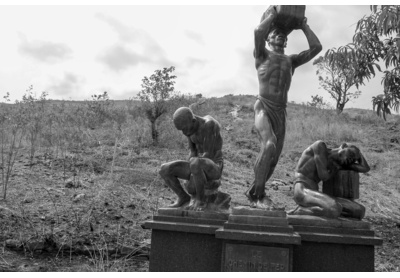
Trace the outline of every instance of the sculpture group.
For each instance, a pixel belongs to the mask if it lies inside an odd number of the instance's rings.
[[[305,6],[270,6],[262,16],[261,21],[254,31],[254,51],[255,65],[259,82],[259,94],[254,106],[255,126],[260,142],[260,152],[256,159],[254,169],[254,181],[246,193],[252,209],[277,210],[271,199],[265,192],[265,185],[273,173],[283,148],[286,128],[286,111],[287,97],[293,75],[296,68],[308,62],[322,50],[321,43],[308,25],[304,16]],[[222,140],[219,123],[211,116],[197,117],[189,108],[183,107],[174,112],[173,119],[175,127],[187,136],[190,153],[187,160],[179,160],[166,163],[161,166],[160,174],[164,181],[177,194],[177,200],[169,207],[197,211],[202,211],[210,209],[214,211],[229,209],[230,195],[218,191],[223,168]],[[345,217],[362,219],[365,213],[365,208],[353,200],[359,196],[328,193],[330,187],[331,192],[336,192],[334,187],[348,188],[350,186],[358,186],[358,172],[364,173],[369,171],[368,164],[358,148],[352,145],[342,144],[339,148],[329,149],[323,141],[317,141],[304,150],[295,169],[294,200],[298,207],[288,213],[294,215],[312,215],[330,218]],[[295,29],[302,30],[309,44],[309,49],[294,55],[285,55],[283,50],[286,46],[288,34]],[[324,192],[320,192],[318,185],[320,181],[324,181]],[[179,179],[187,180],[186,186],[181,184]],[[265,48],[268,42],[269,49]]]

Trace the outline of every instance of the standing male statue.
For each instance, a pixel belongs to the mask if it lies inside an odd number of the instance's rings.
[[[188,138],[190,153],[188,160],[179,160],[166,163],[161,166],[160,174],[166,183],[174,192],[178,197],[175,203],[169,206],[171,208],[177,208],[182,207],[189,203],[188,210],[201,211],[205,210],[207,206],[206,190],[210,189],[215,191],[219,185],[218,181],[221,177],[223,167],[222,146],[223,142],[220,132],[220,126],[218,122],[209,115],[202,117],[195,115],[188,107],[181,107],[174,112],[173,119],[174,125],[179,130]],[[186,192],[178,179],[189,180],[189,185]],[[225,203],[229,203],[230,197],[225,194],[220,194],[226,198],[222,200],[220,196],[217,201],[225,201]],[[193,196],[192,201],[189,193]]]
[[[255,45],[254,54],[259,83],[259,95],[254,107],[255,115],[255,127],[257,131],[261,145],[261,149],[254,167],[255,179],[252,185],[246,194],[250,201],[253,208],[274,209],[271,199],[265,194],[265,183],[271,176],[276,166],[283,147],[285,134],[287,96],[290,86],[293,73],[296,68],[306,63],[316,56],[322,49],[320,42],[316,36],[307,24],[306,18],[302,19],[300,26],[294,27],[303,31],[308,41],[309,49],[298,54],[288,56],[283,53],[287,42],[287,31],[277,28],[273,21],[277,18],[277,12],[274,5],[266,11],[263,15],[260,23],[254,31]],[[265,48],[266,40],[271,50]]]

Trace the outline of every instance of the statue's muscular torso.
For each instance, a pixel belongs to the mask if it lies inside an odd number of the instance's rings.
[[[318,190],[318,184],[323,178],[319,176],[319,175],[316,163],[320,163],[320,167],[323,167],[329,174],[330,177],[339,170],[337,165],[334,164],[332,160],[328,159],[328,150],[325,144],[320,141],[317,141],[305,150],[302,154],[296,167],[295,172],[295,178],[300,179],[306,178],[305,181],[313,181],[305,187],[312,187],[309,189]],[[321,164],[320,160],[319,162],[315,160],[322,156],[326,158],[326,164]],[[318,153],[316,156],[316,150]]]
[[[293,73],[292,62],[291,57],[286,55],[266,50],[268,52],[268,56],[262,60],[257,58],[257,70],[259,82],[259,95],[263,97],[276,103],[283,104],[287,104],[287,97],[291,82]]]
[[[201,123],[197,132],[189,137],[191,144],[190,148],[195,154],[195,156],[202,156],[203,154],[207,154],[207,157],[217,163],[222,162],[222,138],[220,134],[220,127],[217,121],[212,117],[207,115],[202,118],[205,121]]]

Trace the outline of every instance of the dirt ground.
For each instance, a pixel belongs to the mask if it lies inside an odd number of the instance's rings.
[[[29,157],[29,149],[23,148],[19,152],[11,178],[6,200],[0,199],[0,271],[35,272],[56,271],[123,271],[127,272],[148,271],[151,231],[142,229],[141,225],[155,214],[158,208],[165,207],[175,199],[175,195],[161,181],[158,172],[162,163],[187,157],[186,145],[176,148],[147,146],[138,148],[121,142],[115,149],[114,140],[104,141],[100,144],[68,152],[65,156],[55,155],[43,148],[37,152],[32,162]],[[370,222],[378,237],[383,238],[383,245],[375,248],[375,271],[400,271],[400,224],[399,143],[392,140],[399,136],[400,122],[379,124],[365,124],[359,120],[347,120],[349,132],[362,135],[355,144],[361,145],[372,170],[360,177],[360,201],[367,209],[365,221]],[[217,116],[223,128],[225,162],[221,190],[232,196],[231,207],[249,204],[244,194],[252,181],[254,161],[259,150],[259,143],[251,129],[253,121],[251,110],[238,115],[242,120],[234,120],[226,111]],[[273,176],[267,185],[267,192],[275,203],[287,211],[295,207],[292,189],[296,164],[305,144],[297,139],[296,130],[292,130]],[[297,105],[289,111],[293,120],[304,116],[307,111]]]

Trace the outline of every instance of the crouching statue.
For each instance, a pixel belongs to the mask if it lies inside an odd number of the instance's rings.
[[[365,214],[365,207],[353,200],[358,198],[359,173],[365,173],[369,171],[370,167],[358,148],[353,145],[342,144],[339,148],[329,149],[323,141],[317,141],[307,148],[302,154],[296,167],[294,191],[294,200],[299,206],[287,214],[296,215],[308,215],[321,216],[329,218],[346,217],[361,220]],[[318,183],[323,180],[323,192],[319,191]]]
[[[229,209],[231,197],[228,194],[217,191],[221,183],[220,180],[223,168],[222,146],[223,142],[220,132],[220,126],[218,122],[209,115],[202,117],[195,115],[188,107],[181,107],[174,112],[173,117],[173,121],[176,128],[181,131],[188,139],[190,154],[188,160],[179,160],[166,163],[161,166],[160,175],[165,182],[174,192],[178,197],[176,201],[168,207],[173,208],[180,208],[197,211],[211,210],[216,211],[223,211]],[[186,184],[182,186],[179,179],[187,180]]]

